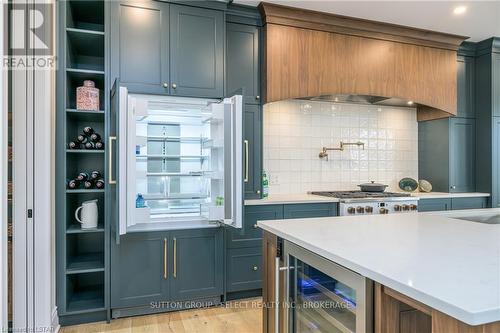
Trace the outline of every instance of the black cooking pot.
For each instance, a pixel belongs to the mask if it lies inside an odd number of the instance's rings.
[[[360,190],[364,192],[384,192],[387,186],[389,185],[387,185],[376,183],[373,181],[372,181],[369,183],[359,184]]]

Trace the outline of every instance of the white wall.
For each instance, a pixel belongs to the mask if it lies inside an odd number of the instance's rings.
[[[343,190],[358,189],[356,185],[371,180],[388,184],[392,190],[397,190],[397,182],[404,177],[418,178],[418,126],[415,108],[382,107],[367,105],[288,100],[266,104],[264,108],[264,168],[270,179],[270,193],[301,193],[313,190]],[[346,147],[345,151],[329,151],[329,161],[319,159],[318,155],[323,146],[338,148],[340,141],[349,142],[365,142],[365,149],[354,146]]]

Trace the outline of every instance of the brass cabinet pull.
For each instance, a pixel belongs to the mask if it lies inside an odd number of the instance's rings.
[[[256,267],[255,265],[253,268],[253,271],[257,271],[258,269],[257,265]]]
[[[166,83],[163,83],[163,87],[166,88],[168,88],[168,83],[164,82]]]
[[[164,279],[167,279],[167,238],[164,238],[164,260],[163,265],[164,263],[163,271],[163,275]]]
[[[110,136],[108,140],[108,150],[109,154],[108,157],[109,161],[108,166],[109,166],[108,173],[108,182],[111,186],[112,185],[116,184],[116,179],[113,180],[112,170],[113,168],[113,157],[112,142],[114,141],[116,142],[117,137],[115,136]]]
[[[258,95],[254,98],[256,98],[256,100],[260,100],[260,96]]]
[[[245,183],[248,182],[249,178],[249,142],[248,140],[244,140],[245,148],[245,176],[244,181]]]
[[[174,82],[172,85],[173,90],[174,89],[178,88],[177,87],[177,86]]]
[[[173,270],[173,277],[176,278],[177,274],[177,256],[176,243],[176,239],[174,236],[173,241],[173,261],[174,259],[173,265],[174,263]]]
[[[259,227],[257,226],[259,225],[255,224],[254,223],[253,228],[257,229]]]

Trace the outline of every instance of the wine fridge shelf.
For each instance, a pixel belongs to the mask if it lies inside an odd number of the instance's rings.
[[[78,154],[76,153],[83,154],[102,154],[106,152],[104,150],[90,149],[68,149],[67,148],[66,153],[73,154]]]
[[[103,0],[92,0],[86,1],[70,0],[58,2],[60,17],[59,46],[58,56],[60,69],[57,75],[57,170],[58,180],[56,194],[58,203],[56,220],[57,238],[56,244],[57,270],[57,306],[61,325],[83,323],[92,318],[110,319],[109,302],[109,249],[110,235],[109,224],[106,220],[106,189],[67,188],[67,179],[72,179],[81,172],[99,171],[107,184],[108,177],[106,173],[107,133],[106,118],[108,110],[109,91],[106,41],[108,32],[105,23],[105,10],[109,5]],[[83,85],[83,80],[92,80],[99,91],[99,110],[77,110],[77,88]],[[85,201],[98,199],[98,228],[83,229],[75,218],[75,210]],[[74,141],[86,126],[92,127],[102,138],[104,149],[68,149],[68,142]]]

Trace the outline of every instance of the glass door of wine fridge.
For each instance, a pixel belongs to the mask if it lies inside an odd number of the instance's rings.
[[[120,216],[120,235],[128,231],[204,227],[224,223],[237,226],[241,225],[242,187],[242,100],[240,95],[222,101],[164,96],[133,94],[128,94],[122,87],[122,93],[127,95],[119,109],[125,125],[121,128],[120,155],[127,157],[120,161],[119,174],[121,203],[127,207]]]
[[[285,261],[288,267],[287,274],[287,296],[288,304],[287,316],[288,332],[360,333],[372,332],[372,315],[371,311],[373,283],[368,279],[358,274],[298,246],[286,241],[284,245]]]

